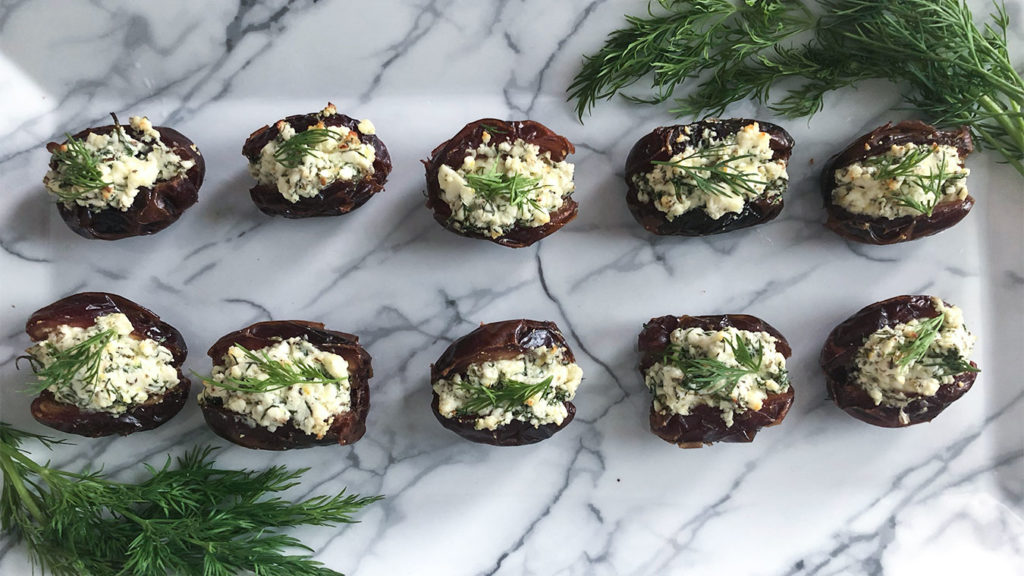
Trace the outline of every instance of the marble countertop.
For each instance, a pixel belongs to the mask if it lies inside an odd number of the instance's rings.
[[[1019,176],[986,153],[970,158],[976,208],[962,224],[931,239],[889,247],[854,246],[825,229],[816,184],[821,162],[858,135],[899,115],[897,94],[881,84],[833,94],[815,119],[787,121],[745,102],[729,112],[781,123],[797,141],[786,208],[776,221],[752,229],[700,239],[656,238],[636,225],[625,206],[622,168],[629,146],[653,127],[674,122],[664,109],[603,102],[581,126],[563,94],[584,53],[595,50],[626,12],[642,12],[644,2],[601,0],[294,2],[161,2],[25,0],[0,3],[0,329],[0,419],[34,431],[47,431],[31,419],[22,385],[32,378],[13,361],[29,343],[22,326],[33,310],[83,289],[116,292],[151,308],[182,331],[192,351],[186,369],[208,372],[206,349],[221,335],[262,319],[307,319],[359,335],[373,357],[372,403],[366,436],[355,445],[270,454],[231,446],[208,430],[195,403],[158,430],[117,439],[80,439],[53,454],[53,464],[74,468],[102,464],[115,475],[202,442],[220,446],[219,462],[233,466],[312,466],[297,496],[348,490],[388,497],[361,513],[359,525],[296,532],[328,566],[349,574],[709,574],[1019,574],[1024,566],[1024,393],[1016,363],[1024,349],[1024,196]],[[797,400],[783,425],[763,431],[753,443],[683,451],[656,438],[648,429],[649,396],[637,373],[636,337],[645,320],[662,314],[750,313],[765,318],[787,336],[795,352],[789,363]],[[974,389],[932,423],[901,430],[877,429],[850,418],[828,401],[817,357],[829,329],[866,304],[903,293],[932,293],[961,306],[979,342],[974,356],[983,370]],[[468,121],[485,116],[537,119],[574,141],[579,218],[532,248],[513,250],[456,236],[438,226],[424,207],[421,159]],[[442,428],[430,412],[429,366],[451,341],[483,322],[522,317],[556,321],[570,340],[585,374],[573,424],[540,445],[505,449],[472,444]],[[207,159],[207,176],[198,204],[160,235],[112,242],[86,241],[67,230],[40,184],[47,162],[45,142],[105,121],[110,113],[146,115],[193,138]],[[386,190],[352,215],[292,222],[263,216],[248,199],[250,180],[240,148],[250,131],[286,115],[319,110],[329,100],[348,115],[371,118],[395,162]],[[0,574],[29,574],[25,552],[9,539],[0,540]],[[1013,53],[1021,64],[1024,12],[1020,1],[1010,1]]]

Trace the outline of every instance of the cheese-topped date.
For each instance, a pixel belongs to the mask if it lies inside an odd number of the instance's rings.
[[[181,370],[187,355],[187,348],[181,334],[149,310],[123,297],[107,293],[91,292],[76,294],[62,299],[33,313],[26,325],[26,331],[35,344],[25,351],[37,378],[35,389],[39,394],[32,403],[31,410],[36,420],[60,431],[92,437],[128,434],[157,427],[178,413],[184,405],[191,383]]]
[[[571,402],[582,379],[582,373],[564,337],[554,323],[522,319],[485,324],[452,343],[435,364],[431,364],[432,409],[439,422],[446,428],[473,442],[504,446],[532,444],[545,439],[566,426],[574,418],[575,408]]]
[[[354,335],[325,329],[323,324],[303,321],[270,321],[255,324],[223,336],[207,351],[214,364],[211,376],[205,379],[199,402],[207,422],[219,436],[247,448],[277,450],[336,444],[345,445],[353,443],[363,436],[369,405],[369,379],[372,375],[371,358]]]
[[[388,150],[377,136],[374,125],[368,120],[357,120],[338,112],[331,103],[318,113],[290,116],[254,131],[245,142],[242,152],[249,162],[249,171],[258,182],[250,191],[251,198],[261,211],[269,215],[299,218],[345,214],[363,205],[373,195],[383,190],[392,166]]]
[[[427,206],[441,225],[459,235],[484,239],[513,248],[525,247],[553,233],[577,216],[577,203],[570,197],[574,191],[574,165],[565,160],[575,150],[569,141],[541,124],[531,121],[506,121],[489,118],[467,124],[458,134],[435,149],[429,160],[425,161],[427,186]]]
[[[822,193],[828,217],[826,225],[842,237],[855,241],[881,245],[907,241],[935,234],[952,226],[964,218],[975,204],[968,192],[966,179],[970,171],[965,166],[966,157],[974,148],[968,127],[952,131],[942,131],[919,121],[905,121],[894,125],[888,123],[859,138],[827,163],[822,174]]]
[[[789,380],[786,363],[791,351],[786,339],[774,328],[762,320],[749,315],[716,315],[712,316],[665,316],[651,319],[639,334],[638,347],[642,355],[639,368],[645,384],[654,396],[650,412],[650,428],[656,435],[683,448],[696,448],[716,442],[751,442],[761,428],[781,423],[793,402],[794,392]]]
[[[185,210],[197,202],[199,189],[205,176],[205,162],[194,143],[174,129],[153,125],[146,117],[131,117],[127,126],[122,126],[113,115],[115,124],[87,129],[66,138],[62,143],[50,142],[46,147],[51,154],[48,171],[43,180],[66,224],[76,233],[87,238],[113,240],[159,232],[177,220]]]
[[[632,148],[626,162],[627,203],[635,219],[647,230],[658,235],[700,236],[727,232],[766,222],[778,216],[783,207],[783,195],[788,185],[787,167],[794,143],[790,135],[780,127],[771,123],[747,119],[711,119],[687,125],[659,127],[639,140]]]
[[[930,421],[971,388],[979,371],[976,364],[969,359],[975,339],[964,324],[961,310],[933,296],[919,295],[903,295],[867,306],[836,327],[830,334],[821,353],[820,362],[826,374],[829,395],[839,407],[860,420],[882,427],[901,427]]]

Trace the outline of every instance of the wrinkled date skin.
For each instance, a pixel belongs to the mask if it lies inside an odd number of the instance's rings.
[[[956,131],[942,131],[920,121],[905,121],[894,125],[888,123],[859,138],[844,150],[829,160],[822,173],[821,190],[828,217],[826,226],[844,238],[859,242],[878,245],[885,245],[908,241],[932,235],[951,227],[963,219],[971,210],[975,201],[971,195],[962,200],[940,203],[935,207],[931,216],[921,214],[891,219],[854,214],[835,204],[832,198],[835,182],[834,173],[839,169],[885,153],[893,146],[911,143],[919,145],[933,144],[954,146],[958,151],[962,163],[973,150],[973,144],[968,127],[964,126]]]
[[[744,127],[754,122],[758,123],[760,130],[770,135],[770,146],[773,152],[772,160],[789,161],[794,144],[792,137],[782,128],[772,123],[748,119],[734,119],[718,120],[710,119],[685,126],[681,125],[659,127],[639,140],[633,147],[628,155],[625,170],[627,189],[626,202],[633,216],[647,231],[659,235],[702,236],[723,233],[752,226],[770,221],[779,215],[783,208],[782,196],[770,201],[763,197],[747,202],[741,212],[725,214],[718,219],[713,219],[702,209],[691,210],[669,221],[664,213],[658,210],[652,202],[640,202],[634,176],[650,173],[655,167],[653,161],[669,161],[674,155],[682,153],[689,146],[697,147],[701,145],[701,136],[706,128],[714,130],[720,137],[736,133]],[[690,134],[683,132],[688,126]]]
[[[373,164],[374,173],[358,180],[348,181],[338,180],[324,187],[317,196],[304,197],[293,203],[284,197],[274,185],[258,184],[250,189],[251,198],[258,208],[267,215],[296,219],[301,218],[335,216],[348,213],[363,205],[375,194],[383,190],[392,165],[388,149],[376,135],[362,134],[357,128],[359,121],[343,114],[334,114],[324,117],[317,113],[290,116],[283,119],[299,133],[323,120],[325,127],[344,127],[356,134],[362,143],[373,146],[376,155]],[[263,126],[251,134],[244,144],[242,153],[250,163],[259,162],[261,150],[279,135],[276,121],[273,126]]]
[[[431,385],[442,379],[449,379],[457,374],[464,375],[471,364],[511,359],[539,347],[557,347],[563,350],[563,357],[570,362],[575,362],[574,356],[565,339],[554,322],[521,319],[484,324],[470,333],[454,341],[431,367]],[[575,416],[575,406],[569,401],[564,402],[568,414],[561,424],[547,424],[536,427],[529,423],[514,419],[509,423],[494,430],[474,428],[475,417],[463,417],[445,418],[439,411],[439,395],[433,391],[431,409],[442,426],[471,441],[498,446],[516,446],[536,443],[546,439],[569,424]]]
[[[574,146],[564,137],[557,134],[542,124],[532,121],[506,121],[490,118],[470,122],[456,135],[433,150],[430,159],[424,162],[426,171],[427,197],[426,206],[431,209],[435,220],[447,229],[462,236],[488,240],[504,246],[515,248],[526,247],[555,232],[577,216],[578,206],[571,196],[564,199],[562,206],[550,215],[550,222],[537,227],[525,227],[517,225],[500,237],[494,238],[476,231],[456,229],[451,220],[451,208],[445,201],[437,178],[442,164],[457,170],[462,166],[467,150],[478,148],[483,142],[485,132],[490,135],[489,146],[496,146],[503,142],[513,142],[518,139],[538,146],[541,154],[549,151],[552,162],[564,161],[568,154],[574,153]]]
[[[64,325],[81,328],[91,327],[97,317],[118,313],[125,314],[133,326],[132,338],[153,339],[170,350],[179,381],[178,385],[163,395],[149,398],[145,403],[134,405],[121,414],[85,411],[74,405],[58,401],[50,391],[45,390],[32,402],[31,411],[36,420],[59,431],[90,437],[101,437],[116,434],[125,435],[158,427],[179,412],[185,404],[191,383],[181,370],[187,356],[187,347],[180,333],[149,310],[123,297],[110,293],[89,292],[76,294],[62,299],[33,313],[26,325],[26,331],[34,342],[46,340],[49,333]]]
[[[931,296],[921,295],[902,295],[867,306],[833,329],[826,341],[820,356],[820,364],[825,372],[829,397],[842,409],[854,417],[870,424],[889,428],[902,427],[932,420],[953,402],[965,394],[973,386],[977,373],[967,372],[955,376],[953,383],[940,386],[935,396],[920,396],[913,399],[902,409],[910,421],[901,423],[900,408],[883,404],[876,405],[856,380],[855,360],[858,350],[872,333],[885,327],[908,322],[914,319],[925,319],[938,316],[939,312],[935,308]]]
[[[742,413],[734,413],[733,426],[727,427],[720,410],[707,405],[698,406],[688,415],[656,412],[652,403],[650,414],[650,426],[653,433],[668,442],[676,444],[682,448],[697,448],[717,442],[751,442],[761,428],[781,423],[794,401],[794,389],[791,384],[787,391],[779,394],[769,394],[760,410],[748,410]],[[767,332],[777,339],[776,350],[786,358],[790,358],[791,350],[787,341],[775,328],[758,318],[747,315],[729,315],[703,316],[665,316],[652,319],[645,324],[638,340],[638,348],[642,355],[639,367],[642,379],[650,367],[662,359],[665,349],[669,346],[671,333],[676,329],[699,328],[709,331],[717,331],[731,327],[752,332]]]
[[[129,237],[155,234],[177,221],[184,211],[196,203],[205,174],[205,160],[192,141],[172,128],[155,126],[163,143],[183,160],[195,161],[194,166],[181,175],[170,180],[158,181],[151,187],[140,188],[130,208],[126,211],[111,207],[93,212],[89,208],[73,204],[69,207],[62,202],[57,203],[59,212],[69,228],[81,236],[92,239],[115,240]],[[74,139],[83,140],[91,133],[104,135],[115,131],[114,125],[85,129],[74,135]],[[121,126],[134,139],[141,139],[143,134],[129,126]],[[51,154],[58,150],[63,144],[52,142],[45,147]],[[56,160],[51,158],[50,169],[56,169]]]
[[[294,337],[302,337],[318,349],[341,356],[348,362],[350,393],[350,410],[337,415],[327,433],[321,438],[308,434],[288,423],[272,432],[262,426],[250,426],[241,415],[226,409],[218,398],[208,398],[201,406],[206,421],[219,436],[247,448],[269,450],[283,450],[333,444],[348,445],[360,439],[366,431],[365,423],[370,404],[368,380],[373,376],[370,354],[358,343],[358,336],[325,329],[323,324],[304,321],[268,321],[258,323],[223,336],[209,349],[208,354],[215,364],[220,363],[230,347],[237,344],[254,351]]]

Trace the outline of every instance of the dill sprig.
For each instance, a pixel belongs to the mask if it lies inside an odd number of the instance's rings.
[[[694,159],[718,158],[727,146],[719,145],[699,150],[677,161],[652,161],[652,164],[671,167],[683,173],[687,178],[691,179],[696,187],[707,194],[737,197],[746,194],[754,196],[759,194],[756,185],[767,186],[767,182],[756,179],[755,174],[741,172],[732,168],[731,164],[755,156],[754,154],[746,154],[722,158],[705,165],[688,165],[684,162]],[[673,180],[674,186],[679,193],[679,185]]]
[[[0,496],[0,529],[25,544],[33,563],[57,576],[106,575],[163,576],[167,574],[217,576],[245,573],[298,576],[339,575],[307,554],[289,554],[290,549],[311,550],[294,537],[281,533],[279,529],[304,525],[325,526],[356,522],[351,516],[382,497],[347,496],[344,490],[333,496],[317,496],[294,502],[277,495],[295,486],[307,469],[292,470],[278,465],[262,471],[219,469],[212,459],[215,448],[197,446],[172,463],[170,456],[160,468],[147,466],[149,477],[137,483],[113,482],[100,471],[68,472],[35,462],[20,447],[25,440],[37,440],[48,448],[63,441],[21,431],[0,421],[0,470],[3,474]]]
[[[734,366],[715,359],[690,356],[679,347],[671,346],[666,350],[661,362],[679,368],[684,374],[682,386],[688,390],[707,395],[729,395],[739,383],[740,379],[746,376],[759,374],[763,357],[763,348],[755,344],[753,352],[744,339],[738,335],[732,341],[726,341],[732,350],[738,366]]]
[[[66,133],[66,142],[53,152],[52,157],[56,164],[55,171],[61,189],[55,192],[60,199],[66,202],[72,202],[92,192],[104,189],[114,184],[104,181],[102,172],[98,167],[100,160],[95,153],[82,142],[70,134]]]
[[[501,379],[491,387],[471,383],[465,380],[459,382],[459,387],[466,391],[469,395],[458,410],[458,415],[468,415],[477,414],[485,410],[502,409],[507,410],[524,404],[531,398],[538,395],[545,395],[553,390],[550,385],[554,377],[550,376],[542,381],[532,384],[510,379]]]
[[[818,0],[814,3],[790,0],[659,0],[657,11],[650,2],[647,17],[627,17],[627,27],[612,32],[599,52],[587,58],[568,91],[581,119],[600,99],[607,99],[645,78],[653,79],[648,95],[626,94],[629,100],[652,103],[668,100],[680,84],[689,90],[676,100],[672,112],[680,116],[720,115],[734,102],[750,98],[788,117],[812,116],[823,108],[825,94],[871,79],[887,79],[900,88],[904,101],[935,125],[969,125],[979,145],[998,152],[1023,176],[1024,172],[1024,83],[1009,58],[1006,35],[1009,19],[1004,4],[997,3],[988,23],[976,25],[966,0]],[[772,96],[771,90],[783,82],[787,92],[780,98]],[[803,33],[811,39],[793,39]],[[807,4],[817,4],[812,13]]]
[[[109,329],[98,333],[75,345],[63,350],[55,350],[50,354],[51,360],[47,365],[30,355],[21,357],[28,360],[38,380],[29,388],[30,392],[37,394],[52,386],[61,387],[69,386],[76,377],[83,382],[94,386],[99,378],[99,372],[106,346],[116,337],[116,331]]]
[[[267,378],[236,378],[226,377],[222,383],[209,378],[202,379],[214,386],[237,392],[250,393],[259,393],[279,390],[297,384],[337,384],[347,381],[346,377],[338,378],[332,377],[321,364],[308,362],[302,359],[293,359],[290,363],[273,359],[264,351],[252,351],[241,345],[235,344],[250,362],[256,365],[259,370],[267,374]]]
[[[959,178],[952,170],[947,170],[946,154],[941,154],[937,170],[926,174],[918,174],[914,172],[920,164],[937,152],[932,147],[918,147],[912,149],[901,157],[895,158],[884,154],[864,160],[864,165],[878,168],[873,178],[879,181],[883,181],[903,178],[904,185],[915,186],[925,192],[925,201],[918,200],[907,194],[896,194],[892,196],[896,204],[910,208],[930,217],[943,196],[947,182]]]
[[[978,373],[982,371],[970,363],[970,361],[961,356],[956,350],[952,350],[940,357],[934,358],[929,362],[925,362],[924,365],[939,368],[939,373],[943,376],[955,376],[962,373]]]
[[[905,367],[913,363],[918,363],[924,358],[932,344],[936,339],[944,324],[945,318],[944,313],[939,315],[919,322],[914,337],[903,342],[894,353],[894,357],[899,367]]]
[[[302,164],[305,156],[314,154],[314,147],[329,140],[340,142],[345,139],[346,134],[330,128],[312,128],[298,133],[280,143],[274,153],[275,160],[284,167],[291,169],[295,168]]]
[[[488,170],[482,173],[470,173],[465,175],[465,179],[468,185],[492,204],[503,199],[513,206],[519,207],[525,204],[529,204],[536,209],[541,209],[539,203],[529,195],[533,192],[542,188],[539,179],[532,178],[516,173],[509,175],[503,170],[500,158],[495,158],[494,162]]]

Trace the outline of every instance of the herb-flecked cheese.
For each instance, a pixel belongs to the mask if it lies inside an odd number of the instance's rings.
[[[48,171],[43,180],[46,188],[68,207],[76,205],[95,211],[111,208],[126,211],[132,206],[140,189],[151,187],[158,182],[171,180],[184,174],[196,164],[191,160],[184,160],[162,142],[160,134],[146,117],[130,117],[130,126],[143,135],[137,140],[125,130],[119,127],[107,134],[90,133],[80,142],[85,152],[94,158],[99,179],[107,185],[93,189],[86,189],[72,182],[70,178],[75,168],[60,164]],[[61,152],[67,152],[69,143],[61,144]]]
[[[784,356],[776,350],[777,339],[768,332],[753,332],[729,327],[722,330],[707,331],[700,328],[678,328],[671,333],[665,357],[648,368],[644,374],[645,383],[653,394],[654,408],[658,413],[689,415],[699,406],[710,406],[721,411],[723,420],[729,428],[733,425],[735,414],[753,410],[760,410],[769,394],[778,394],[789,390],[789,380]],[[699,382],[695,380],[697,369],[692,367],[689,374],[686,368],[695,365],[687,360],[710,360],[716,362],[737,376],[732,385],[728,379],[710,382]],[[741,339],[747,350],[757,359],[756,370],[742,364],[735,355]]]
[[[261,426],[272,432],[289,423],[305,433],[321,438],[328,432],[336,416],[351,409],[350,386],[347,360],[339,355],[323,351],[302,337],[294,337],[251,352],[257,356],[281,363],[287,367],[299,362],[322,368],[323,372],[339,382],[295,383],[285,387],[259,392],[239,391],[216,385],[220,383],[231,384],[231,380],[266,380],[270,375],[240,347],[232,345],[222,359],[222,363],[213,367],[211,379],[204,381],[204,389],[198,398],[202,404],[212,397],[220,399],[224,408],[237,414],[251,426]]]
[[[574,165],[566,161],[552,162],[550,151],[541,152],[538,146],[519,139],[494,146],[487,144],[486,131],[484,141],[475,149],[467,149],[462,165],[456,169],[442,164],[437,175],[443,199],[451,209],[451,223],[456,229],[476,231],[494,238],[502,236],[515,227],[538,227],[550,222],[552,213],[557,211],[574,190]],[[473,187],[467,179],[467,175],[490,175],[506,178],[515,177],[520,179],[517,188],[523,192],[513,199],[509,193],[491,194]]]
[[[27,352],[43,368],[51,366],[66,351],[95,337],[100,337],[88,352],[89,361],[81,362],[70,381],[52,384],[47,388],[59,402],[75,405],[87,411],[121,414],[131,407],[145,402],[152,397],[162,395],[179,384],[178,371],[173,365],[173,356],[170,350],[151,339],[140,339],[132,336],[133,326],[125,314],[116,313],[97,317],[93,325],[86,328],[62,325],[49,332],[46,339],[29,348]],[[92,372],[96,378],[89,378]]]
[[[561,424],[568,415],[564,402],[572,400],[582,379],[582,370],[578,365],[567,360],[561,347],[536,347],[512,359],[482,362],[468,366],[465,374],[457,374],[449,379],[440,379],[432,385],[439,398],[438,410],[444,418],[475,417],[474,426],[477,430],[494,430],[515,420],[525,422],[537,427],[548,424]],[[542,391],[528,398],[523,404],[511,406],[490,406],[477,412],[467,413],[464,407],[471,396],[473,387],[482,387],[495,391],[505,388],[511,380],[516,384],[539,384],[550,378],[549,385]]]
[[[704,129],[697,146],[689,145],[681,152],[673,156],[665,163],[657,164],[650,172],[634,175],[633,180],[639,202],[650,203],[670,221],[693,210],[703,210],[710,218],[717,220],[726,214],[742,212],[747,202],[760,197],[775,198],[780,197],[788,180],[786,160],[774,160],[770,134],[761,131],[758,122],[752,122],[735,133],[720,137],[711,129]],[[747,182],[747,187],[736,186],[712,173],[712,168]],[[689,135],[691,128],[685,127],[679,139]],[[703,187],[698,184],[698,179],[707,183]]]

